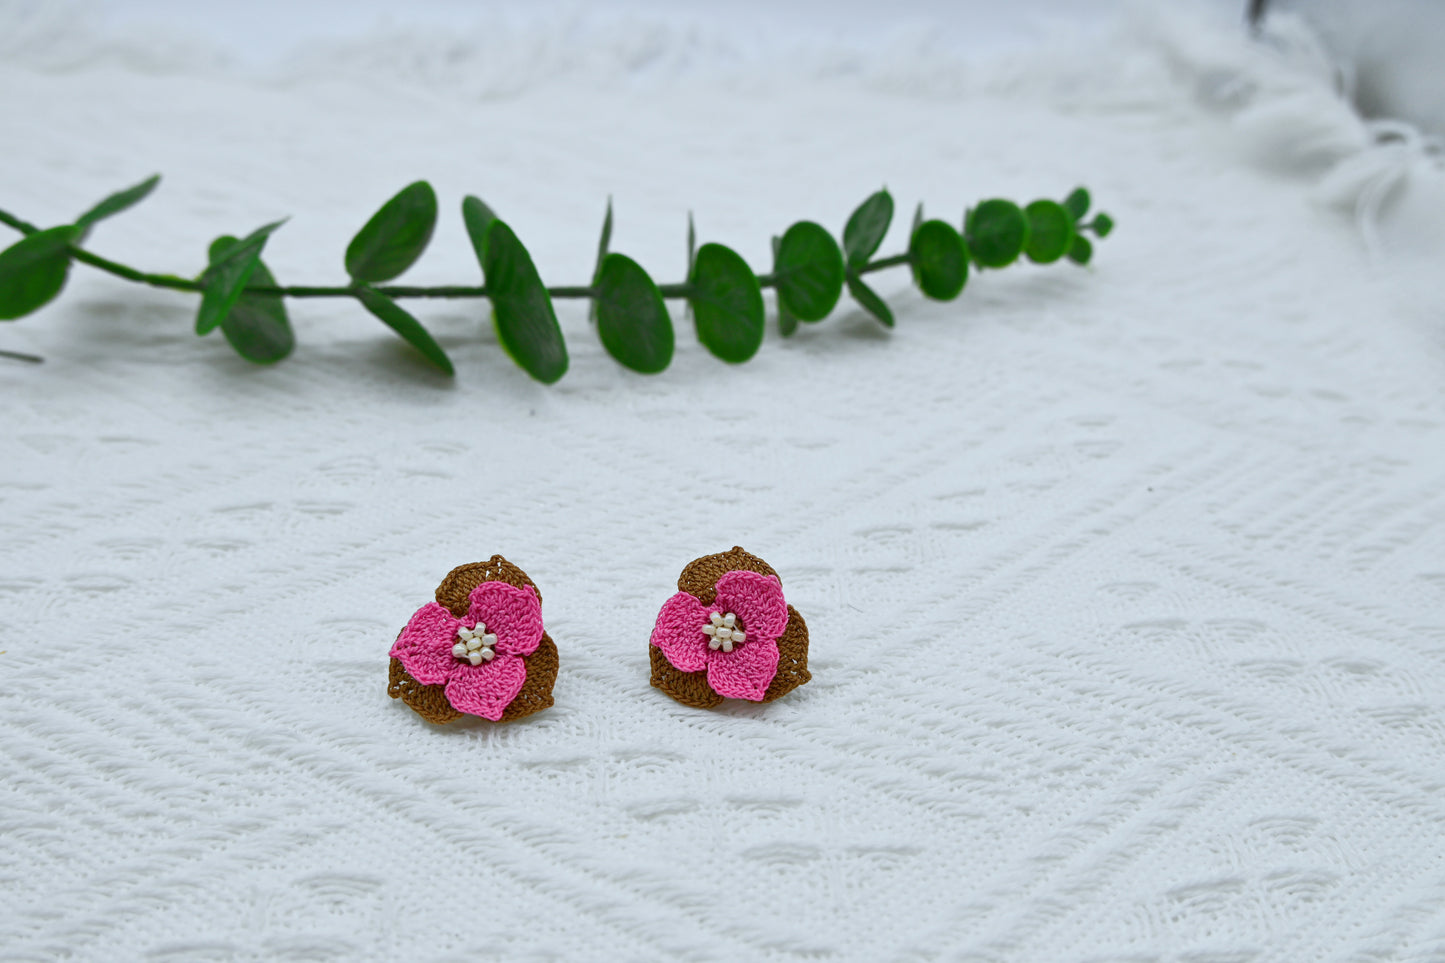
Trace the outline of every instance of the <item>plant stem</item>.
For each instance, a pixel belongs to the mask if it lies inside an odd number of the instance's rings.
[[[71,245],[70,249],[74,258],[108,273],[136,282],[167,289],[195,292],[203,292],[204,286],[200,282],[171,275],[150,274],[110,260]]]
[[[23,234],[28,235],[39,232],[39,228],[11,215],[7,212],[0,210],[0,221],[13,228]]]
[[[35,364],[43,363],[44,359],[39,356],[4,350],[0,350],[0,358],[5,358]]]
[[[172,275],[148,273],[72,245],[70,251],[76,260],[118,277],[134,282],[164,289],[200,293],[206,289],[202,281]],[[459,299],[485,298],[489,295],[486,287],[453,285],[426,287],[397,285],[379,286],[374,289],[390,298]],[[354,297],[354,289],[349,285],[315,286],[302,285],[278,286],[247,285],[245,292],[250,295],[304,298]],[[547,287],[548,294],[554,299],[588,299],[597,297],[597,289],[589,284]],[[910,263],[911,257],[907,252],[869,262],[856,270],[863,274]],[[659,294],[666,299],[686,299],[694,293],[694,287],[688,282],[658,285]],[[37,233],[40,229],[0,209],[0,221],[26,235]],[[774,273],[757,275],[760,288],[776,287],[778,279]]]
[[[860,275],[888,268],[911,263],[911,254],[903,253],[869,262],[857,270]]]

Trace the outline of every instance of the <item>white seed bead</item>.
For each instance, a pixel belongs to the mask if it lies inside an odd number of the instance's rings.
[[[463,641],[467,641],[471,639],[473,634],[471,629],[464,627],[458,629],[457,636]]]
[[[494,650],[490,648],[482,648],[479,653],[483,659],[489,662],[495,658],[496,654]]]
[[[736,614],[729,612],[723,616],[723,624],[729,628],[735,627],[736,622]]]
[[[725,627],[721,627],[716,630],[715,636],[718,640],[726,642],[731,639],[733,634],[732,629]]]
[[[718,650],[723,646],[723,642],[716,638],[714,638],[709,641],[709,647],[713,652]]]
[[[722,642],[722,651],[726,653],[731,653],[733,650],[733,643],[731,639]]]
[[[475,623],[473,630],[474,635],[480,636],[486,633],[486,624],[480,620]]]
[[[732,642],[737,643],[742,643],[745,639],[745,632],[741,629],[735,629],[732,630],[731,637]]]
[[[465,658],[467,654],[467,649],[465,645],[459,642],[453,646],[452,652],[455,658]]]
[[[491,649],[493,647],[497,644],[497,636],[493,634],[487,634],[483,636],[482,640],[484,647]]]
[[[713,637],[717,631],[718,627],[711,624],[707,624],[702,627],[702,631],[706,636]]]
[[[477,651],[472,651],[468,653],[468,659],[470,664],[474,666],[479,665],[483,658],[481,652]]]
[[[711,623],[715,626],[719,626],[723,625],[723,617],[721,613],[713,612],[710,616]]]

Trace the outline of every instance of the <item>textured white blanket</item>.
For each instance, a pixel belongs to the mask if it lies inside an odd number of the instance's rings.
[[[212,237],[292,215],[266,252],[282,283],[337,283],[345,242],[383,199],[417,176],[433,180],[445,210],[432,250],[406,280],[476,283],[456,204],[474,191],[507,216],[553,284],[586,280],[606,195],[617,205],[615,244],[666,282],[682,278],[686,218],[765,268],[769,236],[804,216],[837,228],[858,200],[886,181],[903,212],[883,251],[899,249],[914,199],[950,220],[981,197],[1058,197],[1084,182],[1120,223],[1090,269],[1021,267],[974,277],[957,303],[925,302],[900,271],[879,278],[899,317],[890,333],[851,307],[733,368],[706,355],[680,312],[677,362],[655,378],[624,372],[599,349],[579,302],[558,303],[573,368],[556,388],[534,384],[505,358],[476,304],[418,306],[459,366],[448,384],[353,303],[292,302],[299,350],[276,369],[256,369],[189,333],[195,302],[77,268],[60,301],[0,331],[0,348],[44,354],[46,365],[0,364],[0,960],[786,960],[1253,961],[1445,959],[1445,335],[1440,284],[1390,244],[1420,229],[1434,169],[1408,142],[1370,150],[1370,134],[1300,57],[1251,49],[1224,33],[1156,25],[1083,56],[964,66],[920,43],[749,61],[675,33],[423,37],[317,53],[278,81],[209,70],[140,43],[76,60],[63,37],[35,34],[0,63],[1,207],[47,225],[158,169],[167,180],[145,205],[96,229],[93,249],[158,271],[196,272]],[[503,552],[537,579],[562,662],[554,709],[512,725],[430,726],[385,694],[387,646],[451,566]],[[690,711],[648,687],[648,631],[683,562],[738,543],[770,560],[811,628],[814,681],[778,703]],[[1364,232],[1320,197],[1345,201],[1369,221]]]

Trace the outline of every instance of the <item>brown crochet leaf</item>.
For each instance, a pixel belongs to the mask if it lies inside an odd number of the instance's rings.
[[[406,671],[399,659],[393,657],[390,661],[388,693],[392,698],[398,698],[429,722],[436,724],[446,724],[462,718],[463,714],[454,709],[446,698],[444,685],[425,685],[420,683]]]
[[[705,605],[711,605],[715,599],[717,581],[725,573],[732,570],[744,570],[777,577],[776,571],[762,559],[747,552],[740,547],[736,546],[729,551],[699,558],[685,566],[678,580],[678,589],[696,597]]]
[[[458,618],[464,618],[469,610],[471,590],[484,581],[502,581],[519,588],[531,586],[541,603],[541,592],[524,571],[500,555],[494,555],[486,562],[471,563],[456,567],[444,579],[435,592],[436,601]]]
[[[471,591],[482,582],[496,580],[520,587],[530,586],[541,600],[541,593],[525,572],[498,554],[487,561],[458,566],[449,573],[436,590],[436,601],[458,618],[464,617],[469,609]],[[505,710],[499,722],[510,722],[554,705],[552,693],[559,667],[558,651],[551,637],[545,633],[537,649],[524,659],[527,673],[522,689]],[[398,659],[391,658],[388,691],[392,698],[400,698],[427,721],[438,724],[450,723],[466,716],[452,707],[446,698],[444,685],[424,685],[411,676]]]
[[[678,590],[691,594],[708,606],[715,600],[717,580],[728,571],[745,570],[778,577],[776,571],[762,559],[736,546],[730,551],[702,557],[685,566],[678,580]],[[789,604],[789,621],[778,641],[780,656],[778,671],[761,702],[771,702],[810,680],[811,676],[807,668],[808,638],[806,625],[800,614]],[[688,673],[674,668],[659,648],[649,645],[652,684],[682,704],[699,708],[713,708],[725,700],[708,685],[706,670]]]
[[[809,681],[811,677],[808,667],[808,635],[805,621],[792,605],[788,605],[789,620],[784,632],[778,639],[780,658],[777,673],[761,701],[765,703],[779,698]]]
[[[526,681],[516,697],[505,709],[499,722],[510,722],[550,707],[554,704],[552,693],[559,669],[558,650],[549,635],[544,634],[538,648],[524,660],[527,670]]]
[[[706,670],[688,673],[674,668],[657,646],[649,645],[651,664],[651,684],[661,690],[680,703],[697,708],[713,708],[725,700],[708,685]]]

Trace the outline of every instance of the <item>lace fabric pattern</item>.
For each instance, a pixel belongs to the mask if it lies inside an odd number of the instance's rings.
[[[983,197],[1060,197],[1083,182],[1119,223],[1092,263],[974,272],[958,302],[928,302],[901,269],[868,275],[898,317],[888,332],[851,303],[784,340],[773,325],[752,362],[725,366],[696,344],[682,303],[668,301],[679,334],[673,367],[652,377],[621,370],[596,342],[585,302],[556,301],[572,364],[557,386],[538,386],[508,360],[478,302],[407,300],[457,365],[445,380],[346,298],[290,301],[297,353],[271,369],[240,362],[218,335],[194,337],[195,298],[124,284],[77,263],[55,304],[0,329],[0,348],[45,356],[44,365],[0,364],[0,962],[35,961],[918,961],[1090,963],[1438,963],[1445,947],[1445,461],[1445,339],[1438,262],[1411,249],[1371,262],[1351,218],[1315,206],[1318,172],[1254,166],[1233,116],[1248,97],[1272,132],[1335,89],[1228,31],[1181,30],[1162,51],[1137,34],[991,68],[948,60],[927,35],[891,34],[861,53],[751,65],[752,21],[728,45],[642,18],[581,38],[569,20],[441,35],[391,30],[332,53],[309,45],[274,83],[167,60],[163,36],[75,52],[16,18],[63,18],[70,5],[0,4],[0,206],[48,227],[159,168],[166,178],[144,205],[95,226],[85,245],[143,268],[195,276],[211,238],[291,215],[264,252],[281,283],[342,283],[346,242],[402,184],[427,176],[444,202],[432,247],[400,284],[480,283],[455,202],[476,192],[508,220],[550,284],[586,282],[607,194],[614,196],[613,245],[667,283],[685,274],[685,221],[767,271],[770,236],[803,217],[841,232],[849,210],[886,180],[901,212],[880,252],[904,250],[913,201],[954,223]],[[443,701],[388,668],[392,641],[447,566],[501,551],[541,585],[562,668],[508,725],[447,718]],[[721,572],[678,564],[736,542],[770,562],[809,631],[806,662],[780,657],[777,679],[813,678],[770,703],[731,699],[701,712],[654,687],[649,633],[676,589],[704,599]],[[454,616],[483,578],[532,585],[496,558],[442,584],[435,601]],[[1389,208],[1439,220],[1402,193]]]

